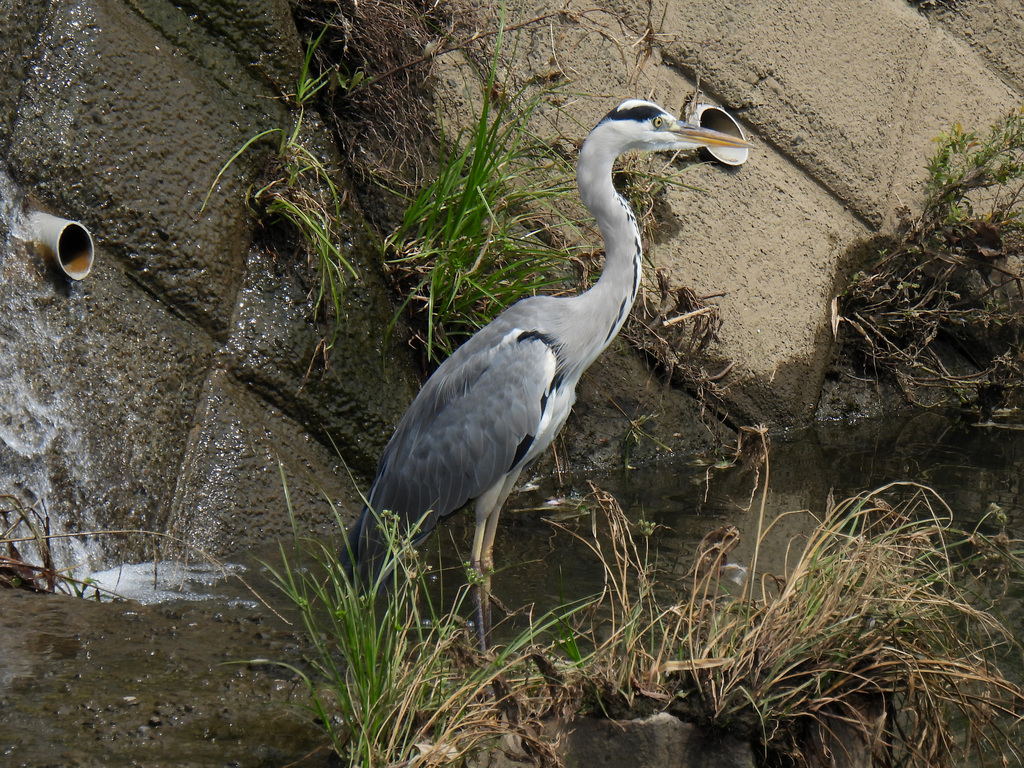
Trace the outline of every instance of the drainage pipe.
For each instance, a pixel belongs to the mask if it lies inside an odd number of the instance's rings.
[[[46,253],[66,276],[74,280],[83,280],[89,273],[93,265],[94,249],[93,241],[90,233],[80,222],[72,221],[41,212],[34,212],[29,215],[29,225],[34,237],[34,241],[42,246]]]
[[[693,107],[693,113],[689,119],[702,127],[712,129],[742,139],[746,138],[738,122],[727,112],[719,107],[708,104],[698,104]],[[743,164],[749,156],[749,150],[744,147],[701,147],[702,151],[710,154],[713,158],[726,165],[735,166]]]

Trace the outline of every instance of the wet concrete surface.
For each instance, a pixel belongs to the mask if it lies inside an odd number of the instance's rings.
[[[133,601],[101,603],[63,595],[42,595],[10,590],[0,591],[0,765],[62,768],[104,766],[327,766],[327,740],[312,714],[302,708],[307,701],[305,688],[292,672],[270,663],[246,663],[255,657],[302,664],[301,636],[259,602],[234,578],[219,587],[220,597],[202,601],[180,601],[146,606]]]
[[[250,530],[288,528],[288,510],[268,493],[284,463],[299,514],[312,526],[321,521],[324,494],[350,517],[360,506],[348,468],[365,481],[417,383],[397,340],[389,348],[380,338],[394,311],[387,301],[377,251],[362,234],[362,222],[349,210],[336,235],[361,275],[346,292],[344,328],[331,358],[319,345],[330,328],[315,321],[310,296],[314,272],[290,242],[278,259],[269,253],[247,199],[293,119],[283,94],[294,92],[304,53],[289,7],[283,0],[226,0],[200,7],[163,0],[90,0],[65,7],[35,1],[0,4],[0,304],[7,310],[0,322],[0,493],[15,498],[14,506],[38,508],[60,532],[125,529],[168,532],[223,557],[248,547]],[[82,221],[97,245],[94,269],[86,281],[69,282],[49,268],[23,221],[36,208]],[[310,117],[304,137],[330,167],[339,161],[326,130]],[[119,541],[110,561],[149,558],[137,539]],[[268,130],[265,140],[228,162],[250,138]]]

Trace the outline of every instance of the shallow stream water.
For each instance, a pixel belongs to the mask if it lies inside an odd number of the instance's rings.
[[[0,766],[329,766],[325,737],[302,705],[305,695],[291,673],[270,663],[243,663],[256,658],[301,664],[303,637],[259,601],[250,587],[286,617],[287,613],[253,554],[234,563],[226,579],[202,567],[179,573],[169,564],[136,567],[104,573],[105,582],[136,600],[100,603],[62,596],[0,591]],[[732,558],[741,563],[748,558],[761,511],[761,489],[766,481],[765,520],[796,509],[821,514],[827,503],[897,480],[927,484],[945,498],[960,526],[972,526],[986,518],[992,527],[999,512],[1011,536],[1024,533],[1024,433],[1007,424],[976,426],[947,415],[924,413],[881,422],[822,426],[774,443],[761,470],[674,458],[651,466],[600,475],[585,473],[543,480],[538,487],[515,495],[503,516],[496,547],[495,595],[512,608],[533,603],[541,610],[595,592],[602,576],[594,554],[550,518],[585,533],[590,520],[571,514],[591,481],[616,497],[631,517],[658,524],[652,537],[665,578],[684,574],[697,542],[708,532],[728,523],[738,526],[744,539]],[[811,516],[792,515],[779,522],[761,554],[762,567],[782,569],[787,543],[810,529]],[[469,539],[471,520],[467,514],[445,526],[427,554],[457,565]],[[1019,626],[1022,585],[1016,585],[1007,616]]]

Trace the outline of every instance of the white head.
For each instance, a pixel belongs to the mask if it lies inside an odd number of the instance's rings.
[[[578,186],[584,204],[593,211],[604,200],[610,200],[614,193],[610,178],[612,165],[619,155],[630,150],[653,151],[690,150],[705,146],[750,147],[749,143],[738,137],[693,125],[678,119],[656,104],[641,100],[627,100],[607,114],[591,132],[580,151],[578,167]]]
[[[648,151],[667,150],[687,150],[707,146],[749,147],[749,143],[738,137],[690,124],[678,119],[656,104],[641,100],[627,100],[607,114],[593,131],[587,141],[600,144],[605,152],[617,155],[632,149]]]

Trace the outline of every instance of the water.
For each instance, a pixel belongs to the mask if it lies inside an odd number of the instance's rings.
[[[19,518],[16,509],[29,510],[41,528],[48,517],[51,533],[64,534],[70,530],[70,515],[49,513],[66,510],[67,504],[57,499],[58,485],[66,486],[89,484],[93,460],[80,420],[75,418],[80,409],[71,398],[65,354],[71,329],[84,323],[84,309],[60,283],[47,278],[39,257],[29,244],[32,236],[23,212],[22,194],[10,177],[0,170],[0,305],[5,309],[0,315],[0,521],[12,526]],[[100,551],[87,538],[54,538],[53,555],[58,568],[97,560]],[[79,531],[99,528],[88,507],[77,507],[73,525]],[[38,562],[39,556],[30,540],[22,546],[23,554]],[[45,309],[59,299],[65,299],[61,313],[46,313]],[[14,536],[32,537],[23,523],[16,526]]]
[[[300,630],[283,622],[239,580],[240,576],[283,616],[289,615],[255,556],[246,558],[227,572],[199,567],[179,571],[167,564],[118,568],[99,575],[104,584],[137,600],[109,604],[0,590],[0,765],[238,765],[243,766],[324,765],[323,738],[309,718],[290,705],[304,701],[300,686],[289,672],[271,665],[231,663],[260,657],[300,664],[305,652]],[[766,518],[803,508],[820,514],[826,503],[893,481],[927,482],[945,497],[960,525],[974,525],[998,506],[1010,535],[1020,535],[1024,520],[1021,492],[1024,432],[1007,427],[980,427],[941,414],[917,414],[884,422],[822,426],[771,446],[768,473],[676,457],[638,470],[543,479],[538,488],[514,495],[498,528],[496,597],[512,609],[533,603],[540,609],[594,593],[602,577],[597,557],[551,518],[586,536],[591,519],[571,516],[590,481],[615,495],[632,519],[657,523],[653,539],[667,578],[684,573],[702,535],[726,523],[739,526],[747,549],[734,552],[736,561],[743,562],[758,521],[763,483],[767,478]],[[445,524],[426,555],[456,568],[467,550],[472,524],[468,514]],[[810,517],[793,516],[771,551],[761,553],[770,568],[780,563],[785,543],[810,529]],[[1022,615],[1011,607],[1006,616],[1020,628]]]
[[[193,563],[171,561],[162,563],[150,562],[120,565],[89,574],[89,585],[104,597],[111,596],[134,601],[143,605],[150,605],[178,601],[199,601],[224,599],[224,595],[219,589],[224,582],[234,576],[242,576],[248,569],[237,563],[217,566],[207,562]]]
[[[745,565],[751,556],[761,514],[762,493],[768,480],[763,523],[768,524],[789,512],[806,509],[810,514],[785,516],[775,524],[758,557],[762,569],[783,573],[787,546],[809,532],[830,503],[894,482],[917,482],[933,488],[949,506],[957,526],[970,529],[984,520],[987,532],[996,531],[999,516],[1011,536],[1024,536],[1024,431],[1008,420],[1000,425],[978,426],[956,414],[917,413],[898,418],[852,425],[837,424],[821,425],[770,445],[768,464],[758,471],[738,465],[716,467],[713,462],[672,460],[628,472],[573,477],[571,486],[517,495],[504,515],[496,546],[496,561],[503,570],[496,577],[497,588],[509,590],[509,604],[520,605],[539,599],[539,608],[555,607],[560,597],[590,595],[602,581],[602,570],[597,558],[534,511],[558,493],[585,494],[587,479],[613,494],[631,518],[657,524],[651,540],[658,551],[659,564],[666,578],[683,577],[691,564],[693,551],[703,535],[725,524],[738,526],[742,539],[732,559]],[[452,565],[465,555],[471,522],[463,521],[454,536],[457,543],[441,546],[441,556]],[[589,517],[564,523],[585,535],[590,529]],[[533,508],[517,514],[515,506]]]

